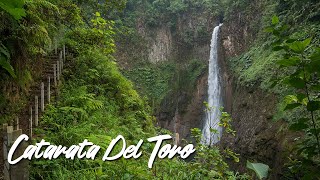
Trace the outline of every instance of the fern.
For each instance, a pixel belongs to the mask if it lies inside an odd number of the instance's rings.
[[[45,56],[46,52],[43,45],[50,45],[52,41],[50,36],[52,36],[52,32],[56,32],[58,28],[55,26],[58,21],[57,17],[59,17],[59,8],[55,5],[48,1],[42,0],[30,0],[26,2],[26,9],[28,22],[20,25],[23,30],[24,36],[23,34],[24,40],[28,45],[27,50],[33,55],[41,54]]]
[[[70,107],[66,106],[68,107],[62,107],[61,106],[60,111],[61,109],[63,114],[68,114],[73,116],[74,117],[73,120],[77,120],[79,119],[81,120],[86,119],[88,118],[88,114],[84,109],[75,107]]]
[[[76,89],[72,92],[69,93],[71,94],[65,94],[65,99],[66,97],[65,104],[72,107],[76,107],[84,109],[87,112],[96,111],[94,110],[101,109],[103,106],[103,102],[99,100],[95,99],[94,94],[90,93],[87,92],[87,88],[86,86],[82,86],[82,87]]]
[[[23,8],[24,4],[24,1],[22,0],[4,0],[0,1],[0,7],[4,10],[9,14],[13,16],[14,19],[19,20],[23,17],[27,16],[26,15],[25,9]]]
[[[30,1],[26,1],[26,5],[28,6],[31,5],[35,6],[39,8],[42,7],[40,8],[45,8],[52,11],[59,13],[59,8],[55,5],[48,1],[44,0],[28,0]]]
[[[10,54],[8,49],[1,43],[0,44],[0,67],[1,67],[7,71],[13,78],[16,78],[16,75],[13,68],[10,64],[9,62],[10,58]]]

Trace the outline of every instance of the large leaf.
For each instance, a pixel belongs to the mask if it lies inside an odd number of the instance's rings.
[[[298,93],[296,97],[297,97],[298,101],[304,104],[305,99],[306,101],[307,96],[305,94],[299,93]],[[306,105],[306,104],[305,103],[305,105]]]
[[[271,49],[274,51],[279,51],[284,49],[284,47],[282,46],[276,46]]]
[[[16,75],[15,75],[13,67],[12,67],[5,57],[1,54],[0,57],[0,67],[1,67],[7,71],[13,78],[16,78]]]
[[[287,95],[284,99],[284,101],[288,104],[294,103],[298,102],[298,100],[297,96],[293,95]]]
[[[288,80],[287,84],[295,88],[299,89],[303,89],[305,87],[305,83],[303,79],[296,77],[290,77]]]
[[[248,161],[247,162],[246,168],[247,167],[249,169],[253,170],[257,175],[259,179],[267,178],[268,176],[269,166],[265,164],[259,163],[252,163]]]
[[[320,101],[310,101],[307,105],[307,110],[309,111],[313,111],[320,110]]]
[[[319,69],[320,65],[320,60],[316,61],[311,61],[308,65],[307,63],[306,70],[307,71],[311,73],[315,73],[316,72],[320,73],[320,67]]]
[[[279,23],[279,18],[277,16],[273,16],[272,19],[272,24],[275,25]]]
[[[16,78],[16,75],[15,75],[13,67],[11,66],[9,62],[10,58],[10,54],[8,49],[1,43],[0,44],[0,67],[1,67],[7,71],[13,78]]]
[[[27,16],[26,15],[25,9],[23,7],[25,2],[23,1],[25,0],[1,0],[0,3],[0,7],[8,13],[14,17],[14,19],[19,20],[23,17]]]
[[[266,27],[264,31],[267,32],[271,33],[275,30],[274,29],[273,27],[267,27],[267,29]]]
[[[7,59],[10,59],[10,54],[8,49],[1,43],[0,44],[0,55],[1,53],[6,56]]]
[[[297,123],[291,125],[289,129],[295,131],[300,131],[304,129],[307,129],[309,127],[308,124],[305,123],[307,122],[301,121]]]
[[[312,73],[315,72],[316,72],[320,73],[320,48],[316,48],[315,50],[317,50],[311,54],[309,58],[311,61],[307,66],[307,70]]]
[[[297,53],[301,53],[308,47],[311,42],[311,38],[309,38],[303,41],[297,41],[290,44],[289,43],[289,48],[295,52]]]
[[[316,48],[316,50],[312,55],[311,53],[310,59],[313,61],[320,61],[320,48]]]
[[[300,63],[300,59],[297,57],[290,57],[292,58],[280,60],[276,63],[282,66],[288,67],[291,66],[295,66],[299,64]]]
[[[287,104],[284,110],[286,111],[287,110],[291,110],[296,108],[302,105],[299,103],[294,103],[292,104]]]

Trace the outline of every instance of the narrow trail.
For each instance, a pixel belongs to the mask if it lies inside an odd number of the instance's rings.
[[[41,100],[41,83],[44,82],[44,102],[45,106],[49,104],[48,97],[48,93],[49,79],[50,77],[50,89],[51,103],[53,103],[56,96],[57,98],[59,81],[57,79],[57,86],[55,86],[54,79],[54,67],[59,59],[59,55],[51,55],[44,57],[44,62],[39,62],[41,66],[40,70],[41,76],[35,80],[33,84],[30,88],[27,94],[28,98],[27,97],[27,102],[20,112],[18,116],[19,122],[19,128],[22,129],[22,133],[25,134],[30,135],[30,128],[31,130],[30,123],[30,107],[32,107],[33,123],[34,124],[35,110],[35,96],[38,96],[39,100],[39,106],[38,110],[39,120],[40,121],[43,113],[41,110],[40,102]],[[0,146],[1,144],[0,153],[0,180],[4,179],[3,171],[4,167],[4,163],[3,140],[4,135],[1,133],[0,140]],[[13,122],[9,122],[9,125],[13,125]],[[35,137],[34,133],[32,137]],[[59,50],[58,52],[63,52]],[[35,127],[33,124],[33,128]]]

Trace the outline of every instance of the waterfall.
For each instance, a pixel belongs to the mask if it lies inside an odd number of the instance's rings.
[[[222,127],[219,126],[221,113],[220,108],[222,105],[221,84],[220,83],[221,80],[219,75],[218,56],[218,37],[219,29],[221,25],[215,27],[212,35],[210,55],[209,64],[208,88],[208,108],[210,108],[206,110],[206,118],[204,122],[202,133],[203,134],[202,143],[209,145],[215,144],[215,143],[219,142],[222,132]],[[211,129],[217,132],[211,132]]]

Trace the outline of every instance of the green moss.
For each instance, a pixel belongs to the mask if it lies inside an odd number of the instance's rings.
[[[134,68],[128,71],[124,71],[125,76],[134,82],[136,87],[141,93],[149,98],[153,101],[158,105],[162,99],[167,93],[170,89],[170,82],[174,76],[176,67],[175,66],[172,62],[166,62],[159,64],[155,64],[147,63],[142,66]]]
[[[271,24],[271,16],[275,14],[281,14],[280,19],[281,23],[289,24],[288,32],[291,38],[298,39],[304,39],[308,37],[313,37],[313,46],[320,46],[320,39],[319,41],[320,33],[320,23],[314,20],[320,10],[314,8],[320,5],[317,3],[312,3],[310,0],[304,3],[288,0],[290,1],[280,2],[270,1],[272,2],[262,1],[258,3],[261,7],[261,17],[257,17],[262,21],[254,21],[254,23],[260,22],[256,26],[257,33],[257,37],[247,52],[246,52],[240,56],[229,59],[230,65],[236,76],[241,84],[246,86],[257,85],[264,89],[281,94],[285,90],[278,87],[270,89],[270,86],[273,82],[273,78],[275,75],[283,73],[283,72],[279,70],[275,62],[279,59],[279,55],[282,52],[276,52],[272,51],[272,46],[273,40],[267,32],[263,29]],[[232,11],[239,8],[243,10],[245,1],[234,3],[229,2],[228,12],[231,14],[226,13],[226,19],[232,17]],[[255,13],[248,10],[245,13],[251,15]],[[253,4],[252,6],[257,6],[259,5]],[[249,26],[253,26],[251,22]]]
[[[175,61],[169,61],[156,64],[148,63],[147,62],[141,63],[136,62],[133,68],[129,70],[124,70],[123,72],[126,77],[132,81],[133,81],[136,88],[143,96],[147,96],[150,101],[150,104],[155,108],[159,107],[160,103],[166,96],[174,94],[179,94],[179,92],[183,91],[191,94],[195,87],[196,82],[202,73],[206,71],[207,67],[204,61],[196,60],[189,60],[183,63],[183,65],[178,63]]]
[[[239,82],[243,85],[250,85],[262,82],[262,83],[266,83],[266,82],[274,70],[274,63],[277,58],[277,54],[268,49],[263,48],[263,46],[258,46],[260,47],[252,47],[249,51],[238,57],[233,58],[229,60],[231,67],[235,73],[238,78],[239,76]]]

